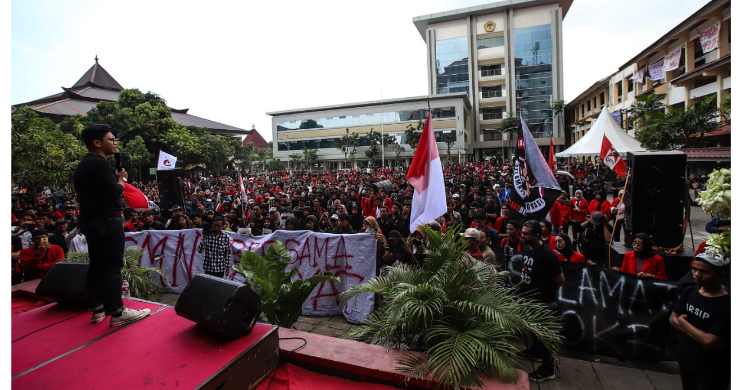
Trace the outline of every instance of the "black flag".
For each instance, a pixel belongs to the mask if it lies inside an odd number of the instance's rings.
[[[511,190],[510,203],[511,215],[512,219],[524,220],[533,219],[538,221],[546,219],[548,213],[561,193],[561,189],[541,152],[535,142],[523,118],[519,115],[518,138],[514,164],[513,184]]]

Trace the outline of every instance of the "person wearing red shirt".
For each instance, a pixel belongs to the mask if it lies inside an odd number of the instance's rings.
[[[25,249],[20,252],[20,265],[24,272],[24,281],[26,281],[38,278],[43,278],[48,270],[52,268],[54,264],[65,259],[64,251],[59,245],[49,244],[48,237],[48,232],[44,229],[35,229],[32,233],[32,237],[33,245]]]
[[[568,228],[571,216],[571,212],[573,208],[573,203],[568,199],[568,195],[567,191],[563,190],[560,195],[556,201],[560,206],[560,210],[561,224],[557,231],[559,233],[568,233]]]
[[[572,242],[568,234],[564,233],[558,233],[554,240],[555,247],[554,245],[553,251],[559,261],[563,262],[580,263],[584,263],[585,259],[584,255],[580,253],[573,250]]]
[[[375,204],[375,198],[372,189],[368,187],[366,191],[366,195],[360,198],[360,204],[363,217],[367,217],[369,216],[376,217]]]
[[[551,224],[550,228],[556,232],[559,231],[562,225],[562,219],[563,221],[561,204],[555,200],[552,207],[548,213],[548,219]]]
[[[480,231],[474,228],[469,228],[461,235],[467,240],[468,246],[465,251],[465,252],[476,260],[480,261],[484,261],[484,257],[481,250],[479,249]]]
[[[663,258],[652,251],[651,239],[646,233],[639,233],[634,236],[632,243],[633,251],[627,252],[624,257],[621,267],[612,267],[616,270],[634,275],[642,279],[649,279],[668,280]]]
[[[610,220],[611,206],[610,202],[607,200],[605,195],[603,191],[597,191],[595,194],[595,198],[589,203],[588,207],[589,213],[593,213],[597,211],[603,213],[606,219]]]
[[[572,205],[570,220],[573,227],[573,233],[574,237],[577,237],[579,233],[583,230],[580,225],[584,222],[588,220],[587,216],[588,210],[588,203],[584,197],[583,199],[583,192],[580,190],[576,190],[575,197],[571,199]]]

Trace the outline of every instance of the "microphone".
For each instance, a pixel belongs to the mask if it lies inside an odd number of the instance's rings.
[[[115,152],[114,155],[116,167],[116,170],[119,171],[123,169],[123,166],[120,152]]]

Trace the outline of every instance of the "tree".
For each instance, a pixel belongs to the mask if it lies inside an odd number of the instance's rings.
[[[561,113],[565,114],[564,113],[565,107],[566,109],[566,104],[564,100],[554,100],[553,103],[552,109],[554,117]]]
[[[271,159],[267,162],[266,167],[267,170],[272,172],[275,171],[279,171],[283,169],[283,164],[282,164],[280,159],[271,157]]]
[[[337,146],[344,155],[344,160],[346,163],[347,157],[350,151],[349,148],[352,148],[351,153],[355,154],[356,150],[356,146],[359,135],[357,132],[350,133],[349,127],[346,130],[346,135],[337,140]]]
[[[303,155],[299,153],[289,154],[289,160],[293,168],[298,168],[302,165]]]
[[[128,166],[124,168],[130,173],[128,174],[138,175],[139,181],[143,181],[142,174],[142,165],[145,163],[149,163],[153,161],[152,156],[146,148],[145,143],[142,137],[138,134],[133,140],[129,141],[121,148],[121,152],[128,158]]]
[[[421,119],[418,123],[417,128],[414,128],[412,124],[408,124],[405,131],[406,143],[408,145],[415,151],[417,147],[421,136],[421,132],[423,129],[425,124]]]
[[[504,133],[517,130],[520,124],[520,119],[516,116],[514,112],[510,112],[508,117],[502,120],[499,124],[498,130]]]
[[[402,160],[401,155],[405,150],[405,148],[399,144],[397,144],[397,143],[393,145],[393,149],[396,155],[396,160],[399,165],[401,164]]]
[[[309,148],[305,148],[303,151],[302,160],[303,164],[311,171],[312,168],[318,158],[317,153],[317,149]]]
[[[450,133],[446,134],[445,134],[443,138],[443,142],[446,143],[447,149],[447,160],[450,161],[451,157],[451,149],[454,144],[455,144],[456,140],[454,135]]]
[[[72,172],[76,168],[78,161],[85,155],[86,150],[82,143],[73,135],[62,132],[49,118],[41,118],[36,111],[27,107],[22,107],[15,112],[11,119],[11,167],[12,179],[20,188],[32,188],[45,185],[55,189],[61,188],[63,184],[70,182]]]
[[[366,136],[369,141],[370,145],[369,149],[364,153],[371,161],[372,165],[374,166],[378,159],[380,155],[381,145],[381,132],[376,131],[371,128]]]

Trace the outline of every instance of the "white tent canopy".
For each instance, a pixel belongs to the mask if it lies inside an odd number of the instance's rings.
[[[604,109],[595,122],[593,127],[579,140],[564,151],[555,154],[556,157],[589,156],[599,156],[603,141],[603,135],[605,134],[617,152],[624,157],[627,152],[642,151],[646,150],[640,146],[640,142],[627,134],[617,123],[611,115],[608,110]]]

